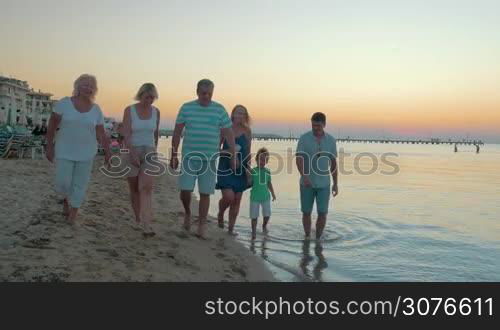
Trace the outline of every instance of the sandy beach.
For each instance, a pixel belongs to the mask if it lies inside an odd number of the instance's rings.
[[[131,224],[133,218],[126,180],[107,178],[96,168],[102,164],[102,159],[97,158],[86,200],[81,210],[77,225],[71,226],[64,220],[59,199],[53,188],[53,178],[54,166],[45,160],[0,160],[0,281],[166,281],[274,281],[272,274],[265,266],[264,262],[216,226],[216,221],[212,220],[209,226],[207,241],[203,241],[181,229],[182,212],[174,177],[167,174],[156,179],[153,200],[155,218],[154,223],[157,234],[154,238],[144,238],[141,232],[134,230]]]

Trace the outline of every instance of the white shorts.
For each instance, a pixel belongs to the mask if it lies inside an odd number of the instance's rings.
[[[271,202],[272,201],[268,200],[267,201],[259,202],[255,202],[251,201],[250,206],[250,218],[253,219],[257,219],[259,216],[259,210],[261,206],[262,208],[262,213],[263,217],[270,217],[271,215]]]

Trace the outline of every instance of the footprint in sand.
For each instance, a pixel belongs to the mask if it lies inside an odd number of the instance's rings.
[[[247,274],[247,273],[246,269],[242,266],[236,265],[232,265],[230,269],[236,273],[240,274],[242,277],[246,278]]]
[[[36,249],[56,249],[48,244],[51,242],[49,238],[39,237],[41,238],[36,238],[28,239],[24,241],[20,244],[22,247]]]
[[[35,226],[40,224],[41,222],[42,221],[38,218],[35,218],[31,220],[30,219],[29,226]]]
[[[221,239],[218,239],[216,243],[217,248],[224,249],[226,249],[225,241],[222,237]]]
[[[95,221],[88,219],[86,219],[83,221],[83,225],[89,227],[97,227],[97,223]]]
[[[227,257],[226,254],[222,253],[218,253],[217,252],[216,257],[220,259],[227,260],[226,257]]]
[[[113,214],[117,214],[119,216],[124,216],[128,213],[126,211],[120,208],[119,209],[115,209],[113,210]]]
[[[183,231],[184,232],[178,232],[174,235],[181,239],[188,239],[191,237],[187,234],[189,233],[187,233]]]
[[[42,272],[42,274],[32,276],[31,281],[36,282],[53,282],[51,283],[58,282],[65,282],[66,280],[70,275],[68,272],[64,271],[61,271],[57,272],[47,272],[49,273]]]
[[[101,202],[97,200],[93,199],[89,199],[88,201],[88,205],[91,206],[95,206],[101,204]]]
[[[11,235],[17,236],[22,239],[25,240],[29,237],[24,233],[21,231],[19,230],[14,232]]]
[[[175,249],[179,248],[180,244],[175,242],[170,242],[169,244],[171,248]]]
[[[106,253],[110,256],[114,258],[115,258],[119,257],[119,253],[114,249],[103,248],[99,248],[95,250],[98,252]]]

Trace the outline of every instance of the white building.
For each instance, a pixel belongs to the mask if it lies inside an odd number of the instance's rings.
[[[47,121],[47,124],[51,113],[53,109],[54,103],[57,101],[50,99],[53,95],[49,93],[44,93],[40,91],[36,92],[33,90],[27,93],[26,104],[26,115],[29,119],[33,125],[39,124],[43,121]]]
[[[56,101],[51,99],[52,94],[34,91],[26,81],[0,76],[0,124],[7,123],[11,125],[36,125],[47,119],[52,111],[53,106]]]

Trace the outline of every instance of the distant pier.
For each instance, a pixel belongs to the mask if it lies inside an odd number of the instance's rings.
[[[348,143],[356,143],[379,144],[417,144],[440,145],[442,144],[447,145],[484,145],[484,142],[480,140],[467,140],[457,141],[451,140],[431,139],[427,140],[423,139],[416,140],[404,139],[371,139],[349,138],[336,138],[337,142]],[[260,136],[252,138],[258,141],[295,141],[299,139],[295,137],[273,137]]]
[[[440,139],[436,138],[430,139],[420,139],[416,140],[408,139],[368,139],[354,138],[348,137],[350,138],[336,138],[337,142],[346,143],[355,143],[378,144],[400,144],[443,145],[484,145],[484,142],[480,140],[462,140]],[[297,137],[284,137],[272,135],[254,135],[252,140],[259,141],[272,141],[283,142],[290,141],[290,142],[299,140]],[[160,135],[168,137],[173,134],[164,133]]]

